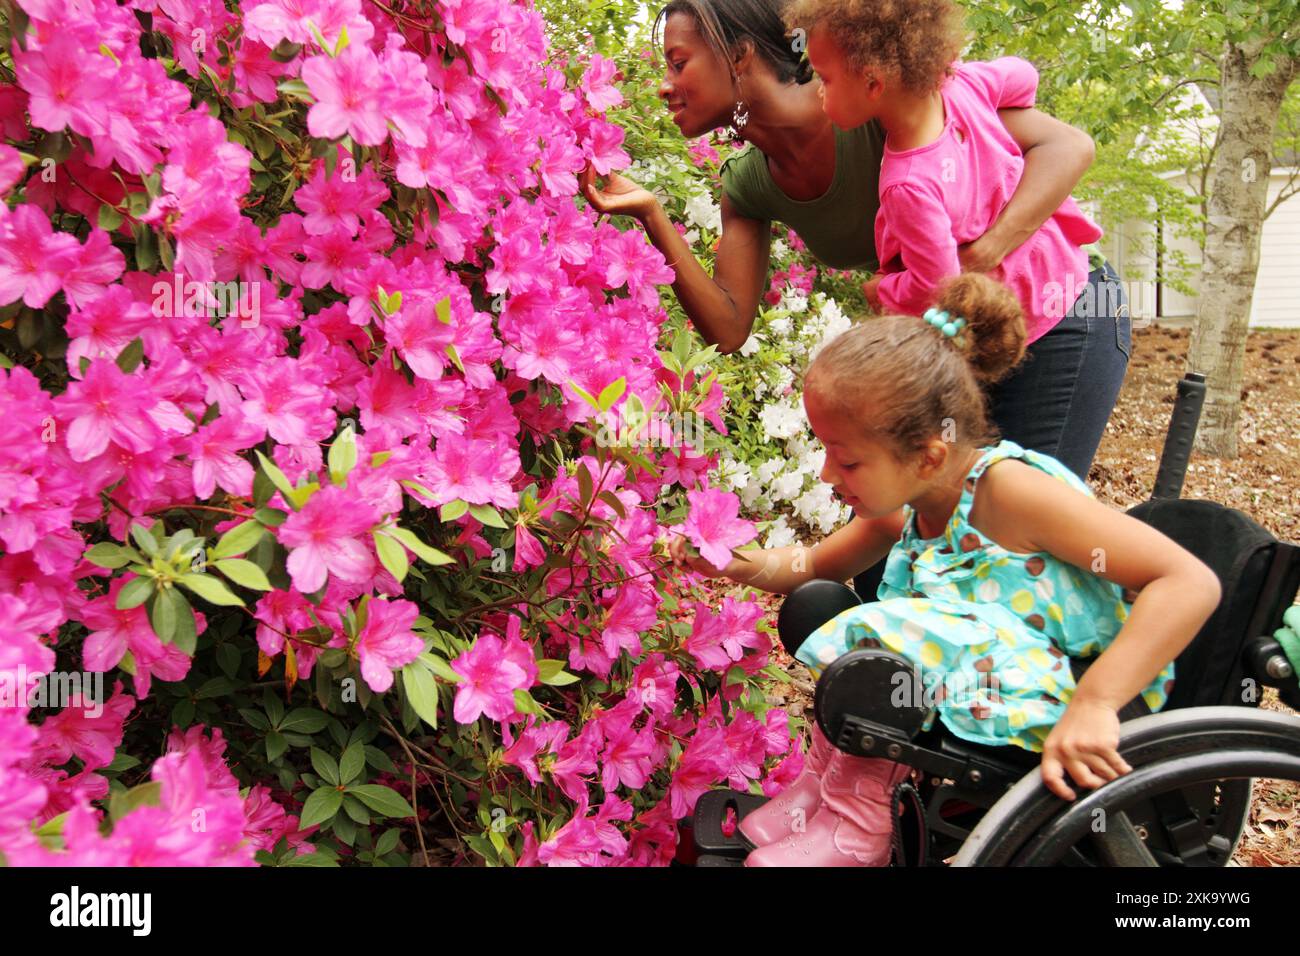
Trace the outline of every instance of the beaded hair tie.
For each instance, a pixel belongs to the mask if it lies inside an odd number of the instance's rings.
[[[966,327],[966,319],[959,317],[952,317],[949,312],[932,307],[924,313],[923,318],[928,324],[939,330],[947,337],[954,339],[954,343],[960,348],[965,348],[966,337],[958,334]]]

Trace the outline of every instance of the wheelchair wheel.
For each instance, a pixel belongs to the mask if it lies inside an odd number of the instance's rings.
[[[1064,802],[1047,791],[1036,772],[1025,775],[989,812],[971,834],[953,862],[962,866],[1226,866],[1244,827],[1251,796],[1251,777],[1267,776],[1300,782],[1300,721],[1286,715],[1229,707],[1205,707],[1154,715],[1125,723],[1120,750],[1134,770],[1094,791],[1081,791],[1075,802]]]

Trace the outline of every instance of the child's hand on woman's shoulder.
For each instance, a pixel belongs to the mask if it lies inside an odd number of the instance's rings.
[[[1068,707],[1045,741],[1041,771],[1045,786],[1055,794],[1066,800],[1073,800],[1077,794],[1066,784],[1065,772],[1079,785],[1094,789],[1132,769],[1118,752],[1120,720],[1115,709],[1101,702],[1075,699]]]

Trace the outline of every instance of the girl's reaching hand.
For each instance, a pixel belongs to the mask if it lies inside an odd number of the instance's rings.
[[[1075,697],[1045,742],[1041,769],[1044,785],[1061,799],[1074,800],[1076,795],[1064,779],[1066,771],[1076,783],[1089,788],[1096,788],[1132,769],[1118,752],[1120,722],[1116,710],[1108,705]]]
[[[725,570],[718,569],[698,554],[689,554],[687,550],[687,539],[679,534],[674,536],[669,545],[669,551],[675,567],[686,567],[708,577],[718,577],[725,576]]]

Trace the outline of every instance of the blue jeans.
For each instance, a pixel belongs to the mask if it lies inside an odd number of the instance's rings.
[[[1002,437],[1026,448],[1054,456],[1085,481],[1108,420],[1120,392],[1131,352],[1131,322],[1127,300],[1118,276],[1108,262],[1090,273],[1088,284],[1060,323],[1030,346],[1023,361],[1010,376],[988,390],[990,414]],[[855,591],[867,601],[875,601],[884,566],[883,561],[854,578]]]

